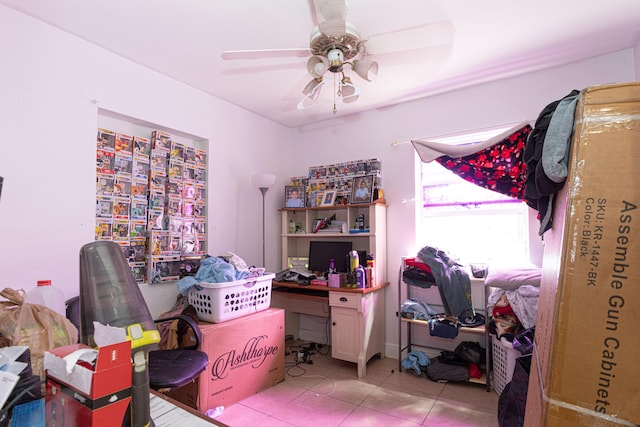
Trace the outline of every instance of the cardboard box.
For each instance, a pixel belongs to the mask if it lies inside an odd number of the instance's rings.
[[[524,426],[604,426],[633,425],[640,423],[638,351],[640,260],[640,169],[640,82],[587,88],[583,91],[577,105],[567,182],[557,196],[552,229],[544,234],[545,247],[533,360],[530,377]]]
[[[196,381],[191,382],[184,386],[179,388],[168,391],[163,394],[196,410],[199,410],[198,404],[199,400],[199,378],[197,378]]]
[[[82,365],[86,362],[75,363],[71,372],[67,372],[64,357],[80,350],[92,348],[82,344],[77,344],[50,349],[45,356],[45,365],[47,369],[47,383],[46,406],[47,425],[55,425],[69,427],[107,427],[122,424],[131,400],[132,373],[131,350],[130,340],[99,348],[97,358],[93,370]]]
[[[204,339],[200,349],[208,354],[209,362],[207,369],[199,376],[199,410],[204,413],[208,409],[222,406],[226,407],[258,392],[277,384],[285,379],[284,352],[284,310],[271,308],[266,310],[217,324],[200,322],[199,325]]]

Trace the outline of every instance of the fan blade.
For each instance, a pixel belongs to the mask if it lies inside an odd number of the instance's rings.
[[[319,28],[320,32],[328,36],[344,34],[346,31],[346,20],[347,8],[344,0],[313,0],[314,5]]]
[[[402,51],[419,49],[436,46],[450,45],[453,40],[454,30],[450,21],[443,21],[418,27],[370,36],[364,41],[365,53],[374,55],[390,53]]]
[[[292,48],[290,49],[273,49],[251,50],[223,51],[220,58],[227,60],[248,59],[282,58],[285,57],[307,57],[312,55],[310,48]]]

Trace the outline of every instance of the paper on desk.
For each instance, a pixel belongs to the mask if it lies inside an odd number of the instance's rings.
[[[6,402],[19,379],[19,376],[10,372],[0,371],[0,410]]]
[[[18,359],[28,348],[28,346],[10,346],[6,347],[0,348],[0,366],[1,366],[9,361],[14,361]]]
[[[28,363],[17,361],[7,361],[9,362],[3,364],[0,368],[1,373],[2,372],[8,372],[12,373],[16,375],[20,375],[28,365]]]
[[[23,362],[16,360],[29,348],[26,346],[10,346],[8,347],[0,348],[0,371],[9,372],[16,375],[20,375],[24,370],[24,369],[28,367],[28,363]]]

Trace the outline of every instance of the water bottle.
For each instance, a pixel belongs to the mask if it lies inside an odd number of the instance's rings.
[[[52,285],[51,280],[39,280],[35,289],[31,290],[26,293],[24,303],[37,304],[45,306],[64,316],[66,315],[64,296],[62,291]]]
[[[356,287],[361,288],[365,288],[366,286],[365,270],[364,269],[360,264],[355,270],[355,281]]]
[[[356,268],[360,265],[358,252],[355,250],[353,250],[349,252],[349,260],[350,272],[354,272]]]

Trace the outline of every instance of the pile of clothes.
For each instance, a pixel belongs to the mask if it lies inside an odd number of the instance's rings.
[[[487,301],[487,312],[490,317],[489,326],[490,332],[507,344],[504,340],[512,342],[515,334],[534,327],[536,323],[537,312],[541,278],[541,267],[531,264],[520,265],[490,266],[484,285],[492,289]]]
[[[225,254],[217,257],[209,256],[202,260],[195,276],[187,276],[180,279],[177,283],[181,295],[188,295],[189,289],[193,286],[198,286],[199,282],[212,283],[219,283],[230,282],[262,276],[265,272],[265,268],[249,267],[241,257],[231,252]]]

